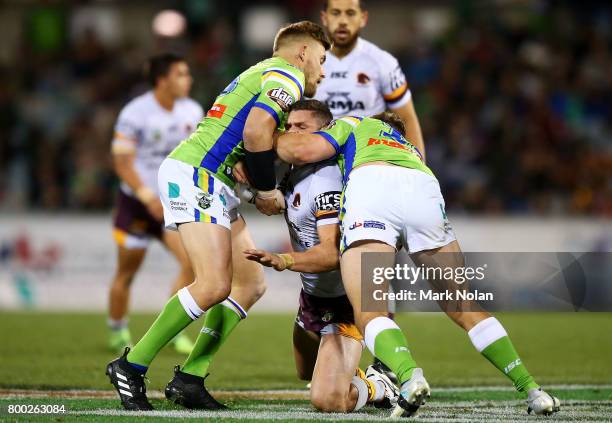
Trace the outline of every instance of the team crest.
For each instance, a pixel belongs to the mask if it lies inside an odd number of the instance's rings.
[[[331,321],[333,317],[333,313],[328,311],[323,315],[321,320],[326,323]]]
[[[357,82],[360,84],[364,85],[370,82],[370,77],[366,74],[362,72],[361,72],[357,74]]]
[[[292,96],[284,89],[279,87],[274,89],[269,90],[266,94],[269,98],[279,105],[283,111],[287,112],[293,101]]]
[[[202,195],[196,196],[196,198],[198,205],[201,209],[206,209],[210,207],[212,203],[213,199],[212,195],[211,195],[207,193],[203,193]]]
[[[301,197],[300,193],[296,193],[293,200],[292,205],[293,208],[298,209],[301,203]]]

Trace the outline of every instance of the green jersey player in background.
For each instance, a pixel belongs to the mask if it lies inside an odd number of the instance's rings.
[[[386,253],[384,267],[394,268],[396,249],[398,245],[405,247],[417,267],[432,268],[459,268],[465,265],[463,256],[444,211],[444,202],[437,179],[423,161],[418,150],[406,139],[403,121],[391,112],[384,112],[371,118],[345,117],[336,120],[325,130],[309,134],[286,133],[279,136],[276,144],[279,158],[294,164],[314,163],[337,156],[343,168],[344,184],[341,224],[342,229],[340,265],[343,283],[354,310],[355,322],[364,336],[367,348],[396,374],[401,388],[397,406],[392,416],[412,416],[430,395],[430,388],[412,356],[403,332],[385,311],[362,311],[361,268],[362,253],[374,252]],[[516,390],[527,395],[529,410],[539,414],[551,414],[559,410],[559,400],[541,389],[522,362],[501,323],[473,302],[468,302],[455,309],[444,307],[446,314],[467,332],[474,346],[497,368],[513,381]],[[435,288],[440,286],[442,281],[429,279],[430,284]],[[451,281],[451,286],[462,286]]]
[[[124,355],[108,364],[106,371],[125,408],[133,410],[152,410],[145,393],[144,376],[148,367],[161,348],[188,325],[207,311],[205,327],[209,329],[200,333],[193,350],[183,367],[175,369],[175,376],[166,387],[166,397],[189,408],[223,408],[206,391],[203,381],[211,356],[264,291],[263,270],[259,264],[247,260],[238,252],[255,247],[244,222],[237,211],[240,200],[235,196],[232,166],[243,158],[252,184],[257,190],[256,207],[265,214],[278,214],[284,209],[284,197],[275,187],[273,136],[275,130],[282,127],[290,105],[304,96],[313,96],[323,75],[322,64],[330,43],[322,27],[309,21],[303,21],[281,28],[274,41],[273,56],[244,71],[219,95],[195,132],[175,149],[161,165],[158,176],[159,189],[164,209],[165,226],[178,231],[195,273],[195,281],[172,297],[148,331],[132,350],[126,349]]]

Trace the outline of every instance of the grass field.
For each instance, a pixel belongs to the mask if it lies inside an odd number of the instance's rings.
[[[224,412],[186,412],[164,401],[160,392],[172,375],[172,367],[184,358],[168,348],[161,353],[148,372],[155,413],[139,416],[120,410],[104,374],[105,364],[115,356],[106,350],[105,316],[97,314],[22,313],[0,313],[0,421],[91,421],[110,420],[131,421],[179,418],[194,418],[233,421],[254,421],[373,420],[385,418],[388,412],[372,409],[350,415],[316,414],[309,405],[304,384],[295,377],[291,347],[292,314],[253,314],[238,327],[213,364],[207,384],[232,410]],[[612,314],[548,314],[504,314],[499,316],[527,365],[539,382],[557,394],[563,402],[562,411],[553,421],[612,421]],[[398,321],[406,333],[416,359],[424,369],[433,391],[432,400],[418,418],[425,421],[517,421],[528,418],[524,402],[509,386],[508,382],[475,351],[464,333],[454,326],[442,315],[429,313],[399,316]],[[10,404],[64,404],[67,414],[42,416],[28,415],[7,415]],[[154,319],[153,315],[134,315],[131,320],[132,333],[137,339]],[[366,352],[363,359],[364,366],[372,359]],[[195,324],[190,333],[195,336],[198,328]]]

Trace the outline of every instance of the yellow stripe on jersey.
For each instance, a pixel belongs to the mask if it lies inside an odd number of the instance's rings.
[[[339,120],[343,121],[354,127],[358,125],[359,125],[360,121],[361,123],[360,119],[350,116],[344,116],[339,119]]]
[[[275,71],[271,71],[262,77],[262,87],[269,80],[275,80],[287,85],[287,87],[291,90],[294,97],[296,101],[300,99],[300,87],[293,81],[289,78]]]
[[[387,102],[393,102],[398,100],[407,92],[408,88],[408,84],[406,82],[401,86],[399,87],[389,94],[383,96],[384,100]]]

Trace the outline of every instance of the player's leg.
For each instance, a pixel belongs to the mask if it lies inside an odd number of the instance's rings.
[[[312,379],[320,343],[320,336],[316,333],[312,331],[306,330],[297,323],[295,322],[293,332],[293,348],[295,364],[298,377],[300,380],[311,381]]]
[[[175,294],[180,289],[187,286],[193,282],[195,277],[189,259],[180,239],[179,235],[176,231],[164,230],[161,234],[161,240],[170,253],[175,257],[179,265],[179,272],[174,281],[171,290],[171,296]],[[189,354],[193,348],[193,343],[185,333],[181,332],[174,338],[172,342],[176,351],[183,354]]]
[[[262,266],[257,263],[245,259],[241,253],[244,249],[255,248],[244,219],[238,215],[231,224],[232,241],[232,286],[230,295],[222,302],[211,307],[206,314],[203,327],[188,358],[180,369],[176,369],[174,378],[166,388],[166,397],[189,408],[204,409],[215,409],[224,408],[205,390],[204,379],[207,375],[210,364],[221,346],[227,339],[238,324],[247,317],[247,312],[265,292],[265,285]]]
[[[126,347],[131,345],[131,336],[128,328],[127,317],[130,293],[130,287],[134,277],[141,265],[147,250],[143,248],[130,249],[118,244],[117,258],[117,269],[110,288],[109,297],[109,312],[108,323],[110,331],[109,346],[114,352],[120,352]]]

